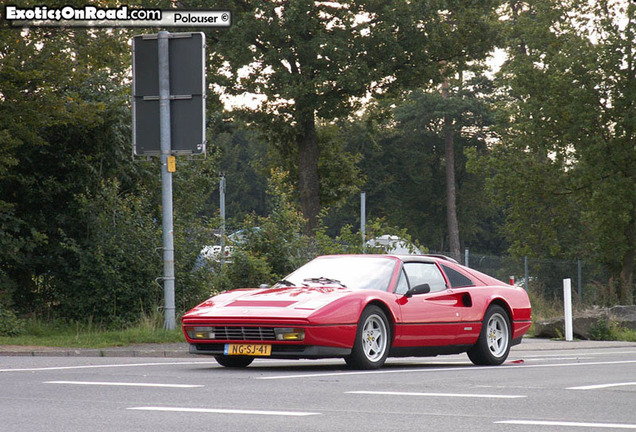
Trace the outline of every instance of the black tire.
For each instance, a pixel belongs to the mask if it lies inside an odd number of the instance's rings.
[[[248,366],[253,362],[254,358],[246,356],[236,356],[218,355],[213,356],[217,362],[222,366],[230,368],[244,368]]]
[[[471,361],[476,365],[489,366],[501,365],[508,357],[511,345],[511,329],[510,320],[506,311],[501,306],[493,305],[487,309],[478,341],[467,353]]]
[[[384,312],[377,306],[371,305],[364,310],[360,318],[357,329],[354,345],[351,354],[344,359],[350,368],[365,370],[381,368],[388,357],[391,343],[391,328],[388,320]]]

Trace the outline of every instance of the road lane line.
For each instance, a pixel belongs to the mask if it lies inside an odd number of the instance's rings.
[[[140,387],[153,387],[176,388],[198,388],[205,387],[202,385],[178,384],[168,384],[146,383],[117,382],[95,382],[73,381],[45,381],[44,384],[52,384],[75,385],[82,385],[105,386],[117,386]]]
[[[565,389],[569,390],[590,390],[608,388],[612,387],[629,386],[636,386],[636,382],[627,382],[623,383],[619,383],[605,384],[593,385],[585,386],[571,387]]]
[[[280,375],[260,377],[254,379],[263,380],[290,379],[330,377],[338,376],[361,375],[393,374],[402,373],[415,373],[446,372],[469,371],[500,371],[505,369],[530,368],[572,367],[608,365],[627,364],[635,364],[636,360],[627,360],[625,361],[597,362],[575,363],[541,364],[532,365],[528,364],[511,365],[511,366],[502,365],[494,367],[480,367],[469,365],[465,367],[432,368],[406,369],[385,369],[370,371],[355,371],[327,373],[300,374],[294,375]]]
[[[605,423],[572,422],[560,421],[543,421],[521,420],[507,420],[503,421],[497,421],[493,423],[498,424],[519,425],[542,426],[553,426],[576,427],[592,428],[615,429],[636,429],[636,424],[627,424]]]
[[[512,399],[525,398],[528,396],[522,395],[503,395],[481,394],[468,394],[446,393],[430,393],[408,392],[375,391],[349,391],[345,394],[354,394],[377,395],[406,396],[417,396],[440,397],[469,398],[482,398],[505,399]]]
[[[180,362],[146,363],[120,364],[93,365],[71,366],[48,367],[30,368],[0,369],[0,373],[15,372],[30,372],[49,371],[66,370],[89,369],[112,368],[137,367],[157,366],[176,365],[219,365],[215,362],[204,362],[201,361],[197,362]]]
[[[322,413],[308,412],[280,411],[243,410],[233,409],[214,409],[192,408],[168,407],[134,407],[126,409],[131,410],[150,411],[171,412],[200,413],[227,414],[259,415],[268,416],[285,416],[298,417],[320,415]]]

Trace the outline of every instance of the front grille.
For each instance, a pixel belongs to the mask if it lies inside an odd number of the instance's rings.
[[[271,341],[276,340],[274,328],[262,327],[225,326],[213,327],[214,336],[214,340],[239,340],[262,341]]]

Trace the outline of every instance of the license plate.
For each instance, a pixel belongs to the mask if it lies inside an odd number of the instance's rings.
[[[271,345],[261,344],[225,344],[224,355],[232,355],[255,356],[271,356]]]

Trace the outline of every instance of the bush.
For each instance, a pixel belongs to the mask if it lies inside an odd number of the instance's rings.
[[[24,325],[23,321],[19,319],[13,311],[5,307],[0,304],[0,336],[16,336],[20,335],[23,331]]]
[[[304,232],[305,222],[301,213],[292,201],[293,189],[289,183],[288,173],[281,170],[272,170],[268,186],[268,196],[271,207],[270,214],[266,217],[250,215],[244,221],[242,243],[234,248],[232,262],[222,266],[218,262],[208,263],[207,268],[213,275],[211,294],[230,289],[245,287],[257,287],[263,284],[271,285],[318,255],[356,253],[383,253],[382,248],[370,248],[363,246],[360,232],[354,232],[352,225],[343,226],[338,236],[330,237],[327,233],[327,229],[322,222],[312,237]],[[383,219],[376,219],[367,224],[367,232],[370,238],[383,234],[396,235],[410,242],[411,238],[406,231],[388,226]]]
[[[636,341],[636,331],[621,327],[617,322],[609,321],[601,317],[595,324],[590,327],[590,340],[615,341]]]

